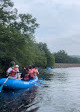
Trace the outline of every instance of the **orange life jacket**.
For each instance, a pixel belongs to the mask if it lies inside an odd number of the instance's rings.
[[[34,74],[36,77],[38,72],[37,69],[34,68],[33,70],[34,72]]]
[[[33,69],[29,69],[29,72],[28,72],[31,77],[34,77],[34,70]]]

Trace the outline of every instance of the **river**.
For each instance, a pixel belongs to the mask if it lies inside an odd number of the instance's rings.
[[[44,70],[42,71],[42,75],[44,75],[45,79],[45,83],[40,85],[38,88],[38,86],[31,88],[33,89],[27,90],[9,91],[2,91],[0,94],[0,112],[80,112],[80,67],[72,67],[70,68],[56,68],[49,70]]]

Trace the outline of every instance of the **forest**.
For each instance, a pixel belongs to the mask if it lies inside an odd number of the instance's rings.
[[[71,56],[67,54],[64,50],[61,50],[56,53],[54,53],[55,61],[55,63],[80,63],[80,57],[78,56]]]
[[[55,63],[80,63],[80,58],[74,57],[69,56],[64,50],[61,50],[56,53],[54,53],[50,52],[46,43],[39,42],[36,42],[35,36],[35,32],[38,27],[39,29],[40,24],[38,23],[37,22],[36,18],[34,17],[30,14],[22,14],[24,13],[19,14],[17,9],[15,8],[14,7],[14,3],[10,0],[0,0],[0,73],[4,73],[7,69],[8,68],[11,61],[15,61],[20,67],[21,68],[28,65],[34,64],[35,66],[44,68],[46,67],[50,67],[54,66]]]
[[[34,35],[37,27],[38,29],[40,25],[37,22],[36,18],[34,17],[30,14],[18,14],[18,10],[15,8],[14,7],[14,3],[10,0],[0,0],[0,73],[6,71],[9,66],[9,64],[11,61],[15,61],[20,67],[23,67],[27,65],[34,64],[39,67],[53,66],[55,62],[55,59],[53,53],[52,54],[48,48],[46,43],[41,43],[43,42],[37,43]]]

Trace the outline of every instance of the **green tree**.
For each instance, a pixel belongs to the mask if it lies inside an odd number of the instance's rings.
[[[6,25],[6,26],[10,24],[11,22],[16,20],[17,16],[16,18],[17,10],[17,9],[12,10],[12,8],[14,5],[14,3],[9,0],[0,0],[0,24]]]
[[[68,56],[66,52],[63,50],[61,50],[56,53],[54,53],[55,58],[55,62],[58,63],[66,63],[67,61]]]
[[[17,13],[17,9],[13,9],[12,11],[12,9],[14,5],[10,0],[1,0],[0,3],[1,4],[0,7],[0,60],[1,68],[5,69],[6,63],[8,66],[8,63],[12,60],[16,61],[18,64],[23,66],[24,65],[29,64],[33,62],[34,62],[33,56],[34,58],[33,51],[34,53],[33,46],[31,45],[35,45],[32,43],[34,43],[33,32],[34,34],[35,30],[38,26],[37,22],[36,24],[36,19],[32,17],[32,16],[28,14],[26,15],[27,14],[22,14],[18,15]],[[18,21],[19,20],[21,21]]]
[[[40,50],[45,52],[45,56],[47,60],[47,62],[46,66],[53,66],[55,62],[55,60],[54,56],[49,50],[47,47],[47,44],[45,43],[40,42],[38,45]]]
[[[55,62],[58,63],[80,63],[80,59],[78,58],[72,57],[67,54],[64,50],[61,50],[56,53],[54,53],[55,58]]]
[[[53,66],[54,62],[54,57],[52,53],[49,50],[46,43],[36,43],[34,35],[36,28],[40,27],[38,26],[40,25],[36,22],[36,18],[32,17],[32,15],[28,14],[19,14],[18,16],[18,12],[17,9],[14,9],[14,3],[9,0],[0,0],[0,72],[2,71],[6,71],[7,67],[9,67],[9,65],[10,61],[14,60],[16,63],[20,65],[20,67],[25,66],[31,64],[35,64],[35,65],[44,67],[47,66]]]

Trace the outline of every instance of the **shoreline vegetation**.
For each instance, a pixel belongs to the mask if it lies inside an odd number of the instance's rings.
[[[16,64],[20,66],[20,70],[21,69],[26,66],[33,65],[40,67],[51,66],[53,66],[55,62],[55,58],[53,54],[48,48],[47,44],[42,42],[37,42],[36,39],[35,32],[38,27],[39,29],[40,24],[38,22],[37,24],[37,19],[30,14],[28,13],[18,13],[18,10],[14,7],[14,3],[10,0],[0,0],[0,33],[0,71],[1,73],[4,72],[3,74],[5,74],[6,70],[8,69],[10,65],[9,65],[11,61],[15,61]]]
[[[53,68],[62,68],[75,67],[80,67],[80,64],[76,64],[74,63],[75,64],[67,63],[55,63]]]
[[[23,13],[19,14],[17,9],[15,8],[14,7],[14,3],[10,0],[1,0],[0,3],[1,4],[0,9],[0,44],[0,73],[4,75],[5,77],[6,71],[9,68],[10,64],[11,61],[15,61],[16,64],[19,65],[21,71],[23,68],[23,67],[31,65],[36,65],[34,66],[43,68],[48,67],[58,68],[65,67],[80,67],[80,57],[69,56],[64,50],[61,50],[57,52],[52,53],[48,48],[47,44],[42,42],[37,43],[36,40],[36,36],[34,35],[37,28],[39,28],[40,24],[38,22],[37,24],[37,19],[30,14],[28,12],[27,14]],[[76,64],[62,64],[64,63],[78,63]]]

